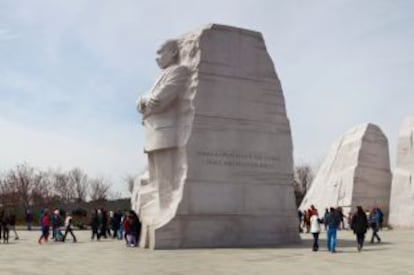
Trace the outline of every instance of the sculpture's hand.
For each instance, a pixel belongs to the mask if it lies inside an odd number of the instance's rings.
[[[160,102],[160,100],[155,98],[152,98],[152,97],[148,100],[147,105],[150,109],[155,108],[157,108],[159,106]]]
[[[147,100],[145,96],[140,96],[137,101],[136,103],[137,107],[137,111],[141,113],[144,113],[146,108],[147,102]]]

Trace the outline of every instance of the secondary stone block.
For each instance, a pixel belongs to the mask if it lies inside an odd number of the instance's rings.
[[[361,205],[364,209],[369,210],[375,207],[380,207],[384,213],[384,217],[388,217],[391,182],[391,176],[389,156],[388,142],[386,137],[380,128],[373,124],[369,123],[355,127],[347,132],[333,144],[326,158],[320,168],[311,186],[301,204],[299,209],[307,209],[312,203],[321,213],[325,208],[334,207],[342,207],[346,216],[350,210],[354,211],[356,206]]]
[[[402,228],[414,228],[414,178],[414,117],[409,117],[404,121],[399,134],[396,166],[393,175],[393,179],[391,193],[390,218],[390,223],[393,227]]]

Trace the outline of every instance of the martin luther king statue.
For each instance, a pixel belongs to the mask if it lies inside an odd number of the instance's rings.
[[[148,180],[140,195],[139,206],[139,212],[142,224],[141,245],[145,247],[151,246],[154,231],[167,223],[175,216],[178,205],[181,200],[186,173],[186,159],[185,148],[188,116],[191,116],[191,101],[185,97],[190,75],[189,69],[185,66],[180,64],[179,44],[177,40],[167,40],[158,50],[156,60],[162,72],[149,93],[137,99],[137,109],[142,115],[145,132],[145,141],[144,150],[148,157]]]

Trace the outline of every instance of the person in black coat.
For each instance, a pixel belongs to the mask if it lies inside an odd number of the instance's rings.
[[[9,235],[10,221],[9,215],[6,213],[5,215],[3,211],[3,213],[2,217],[0,221],[2,229],[3,229],[3,243],[8,243],[9,239]]]
[[[10,229],[11,230],[14,232],[15,240],[18,240],[19,238],[19,237],[16,230],[16,215],[15,213],[11,213],[9,217]]]
[[[92,234],[91,236],[91,240],[94,240],[95,238],[96,237],[99,242],[100,238],[100,235],[98,231],[99,227],[99,221],[97,209],[96,209],[92,211],[91,220],[90,222]]]
[[[5,209],[0,209],[0,240],[2,239],[3,233],[3,227],[4,227],[3,225],[4,213],[5,215],[4,210]]]
[[[359,252],[362,248],[364,243],[365,235],[369,226],[367,217],[362,207],[361,206],[357,206],[357,210],[355,214],[353,215],[351,223],[351,227],[353,231],[357,238],[357,246]]]
[[[141,224],[141,223],[135,211],[131,210],[130,210],[128,214],[129,219],[128,223],[129,231],[128,229],[130,236],[131,234],[132,243],[130,243],[130,246],[138,246],[140,238]]]

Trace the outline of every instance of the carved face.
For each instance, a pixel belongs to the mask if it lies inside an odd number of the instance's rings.
[[[157,52],[158,57],[157,55],[156,61],[160,68],[164,69],[175,63],[177,56],[178,53],[176,48],[166,43],[161,46]]]

